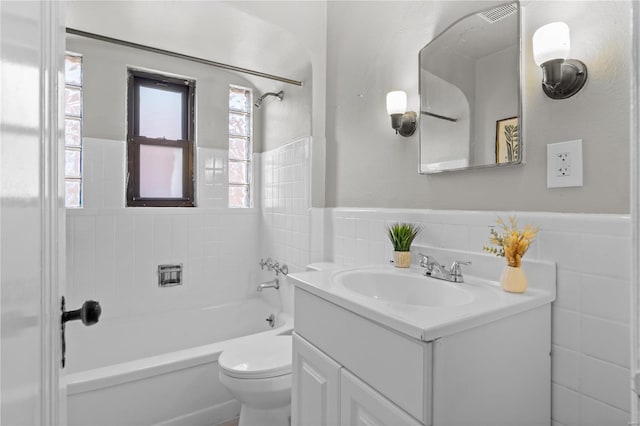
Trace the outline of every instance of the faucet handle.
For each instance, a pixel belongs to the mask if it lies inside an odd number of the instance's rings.
[[[420,257],[420,264],[419,262],[420,267],[427,267],[428,265],[429,256],[422,253],[418,253],[418,254]]]
[[[457,260],[452,262],[452,264],[450,268],[450,276],[453,278],[454,282],[463,282],[463,278],[461,269],[461,265],[470,265],[473,263],[470,261],[461,261]]]
[[[261,270],[264,270],[264,268],[267,264],[267,260],[266,262],[262,257],[259,262],[259,266],[261,267]]]

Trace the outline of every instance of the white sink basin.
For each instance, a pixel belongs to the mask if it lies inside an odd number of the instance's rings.
[[[466,274],[464,283],[459,284],[424,276],[421,268],[398,268],[388,265],[376,265],[356,267],[347,267],[333,263],[317,264],[317,269],[288,275],[296,287],[296,291],[311,293],[334,304],[410,337],[426,342],[456,333],[512,315],[527,311],[551,302],[555,299],[555,263],[543,261],[528,261],[529,287],[525,294],[514,294],[503,291],[498,282],[482,278],[472,274]],[[437,258],[467,259],[473,262],[474,272],[487,272],[497,278],[505,265],[492,257],[476,253],[452,251],[430,248]]]
[[[338,273],[334,277],[335,283],[343,287],[348,291],[379,300],[395,304],[436,307],[448,307],[464,305],[472,302],[474,298],[472,293],[460,287],[460,285],[434,279],[415,274],[409,274],[398,271],[362,269],[363,270],[350,270]]]

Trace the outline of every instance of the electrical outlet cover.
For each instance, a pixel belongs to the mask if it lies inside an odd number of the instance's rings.
[[[582,147],[582,139],[550,144],[547,145],[547,188],[574,187],[579,187],[583,186],[583,170]]]

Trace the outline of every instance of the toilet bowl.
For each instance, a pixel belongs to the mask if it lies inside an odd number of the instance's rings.
[[[241,404],[239,426],[288,426],[290,422],[292,369],[292,336],[270,336],[244,342],[226,350],[221,354],[218,360],[220,381]]]

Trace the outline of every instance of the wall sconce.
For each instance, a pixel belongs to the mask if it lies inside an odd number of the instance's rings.
[[[542,89],[547,96],[553,99],[564,99],[573,96],[583,87],[587,79],[587,67],[583,62],[573,59],[567,59],[570,51],[570,37],[568,24],[561,22],[554,22],[541,27],[533,34],[533,53],[536,64],[541,67],[543,72]]]
[[[386,101],[388,113],[391,117],[392,128],[397,132],[395,133],[405,137],[413,135],[416,129],[417,114],[412,111],[406,111],[407,105],[407,97],[405,91],[392,91],[387,94]]]

